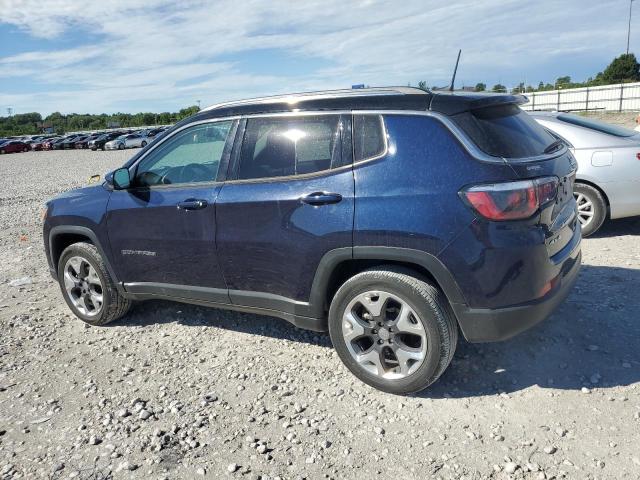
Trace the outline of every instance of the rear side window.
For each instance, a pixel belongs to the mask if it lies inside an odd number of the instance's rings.
[[[386,150],[385,131],[382,116],[378,115],[354,115],[353,120],[353,134],[355,161],[360,161],[380,156],[384,154]]]
[[[278,177],[313,173],[329,169],[340,162],[340,117],[336,115],[319,115],[317,116],[258,118],[252,118],[247,121],[241,152],[238,179],[253,179]]]
[[[630,137],[637,134],[636,131],[619,126],[605,123],[592,119],[570,114],[557,114],[557,119],[570,124],[575,125],[618,137]]]
[[[535,156],[543,154],[545,149],[556,140],[551,135],[531,117],[516,105],[508,104],[488,107],[473,110],[454,115],[451,118],[481,150],[491,156],[509,158],[522,158]]]

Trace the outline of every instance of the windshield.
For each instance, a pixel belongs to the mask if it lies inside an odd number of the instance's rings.
[[[475,109],[451,116],[452,120],[460,127],[481,150],[491,156],[507,158],[521,158],[532,157],[544,154],[546,149],[556,140],[530,116],[513,103]]]
[[[570,114],[558,114],[557,119],[567,123],[594,130],[607,134],[619,137],[630,137],[638,133],[633,130],[619,126],[610,124],[593,119]]]

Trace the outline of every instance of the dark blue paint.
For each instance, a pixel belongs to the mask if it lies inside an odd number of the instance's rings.
[[[286,297],[298,301],[308,301],[312,282],[320,259],[330,250],[342,247],[351,247],[354,209],[353,192],[354,188],[352,171],[347,167],[321,175],[304,178],[276,179],[264,182],[231,183],[224,185],[216,204],[218,223],[217,242],[224,276],[230,289],[264,292]],[[313,192],[328,192],[341,194],[342,200],[338,203],[319,206],[308,205],[299,199]]]
[[[216,226],[215,201],[221,188],[220,184],[201,184],[196,186],[168,187],[112,191],[107,210],[107,220],[112,258],[119,280],[125,282],[150,282],[218,288],[225,288],[225,282],[219,267],[215,244]],[[207,200],[208,206],[199,210],[186,210],[177,208],[177,204],[189,199]],[[125,255],[122,251],[134,251]]]

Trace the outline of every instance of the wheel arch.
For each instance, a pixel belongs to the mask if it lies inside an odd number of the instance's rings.
[[[94,231],[87,227],[69,225],[71,226],[57,226],[52,228],[49,234],[48,244],[52,268],[57,272],[58,264],[61,254],[68,246],[78,242],[86,242],[95,246],[101,255],[111,277],[119,290],[122,288],[113,269],[109,259],[102,245]]]
[[[360,272],[379,265],[391,265],[405,267],[433,283],[443,292],[450,304],[466,304],[466,301],[452,275],[441,261],[434,255],[419,250],[396,247],[363,247],[343,248],[330,251],[323,257],[316,271],[311,290],[310,303],[314,316],[320,318],[325,316],[332,299],[339,288],[347,279]]]
[[[607,215],[611,214],[610,213],[610,201],[608,196],[604,189],[599,185],[593,181],[582,178],[576,178],[575,183],[587,185],[592,187],[599,191],[603,197],[606,203],[607,209]]]

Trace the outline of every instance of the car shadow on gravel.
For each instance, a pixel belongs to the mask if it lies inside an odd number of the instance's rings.
[[[532,329],[504,342],[485,344],[472,344],[460,340],[454,360],[438,382],[418,395],[425,398],[468,397],[516,392],[535,386],[557,390],[605,389],[633,384],[640,381],[640,299],[635,292],[640,291],[640,269],[583,265],[575,288],[569,297],[549,319]]]
[[[640,217],[631,217],[627,218],[606,221],[599,230],[589,237],[594,239],[599,238],[605,238],[629,235],[640,235]]]
[[[461,339],[452,363],[438,382],[417,396],[428,398],[459,398],[516,392],[535,386],[551,389],[575,390],[626,386],[640,381],[640,297],[629,293],[640,291],[640,270],[623,268],[584,265],[574,291],[552,316],[541,324],[507,341],[487,344],[471,344]],[[169,323],[198,327],[214,327],[254,335],[310,344],[327,348],[333,348],[328,334],[305,331],[277,318],[157,300],[136,304],[129,315],[113,326],[140,326]]]
[[[186,326],[214,327],[254,335],[282,339],[325,347],[332,348],[328,334],[315,332],[299,329],[282,319],[261,315],[224,310],[161,300],[151,300],[135,304],[130,313],[124,319],[106,326],[140,326],[169,323],[176,323]]]

